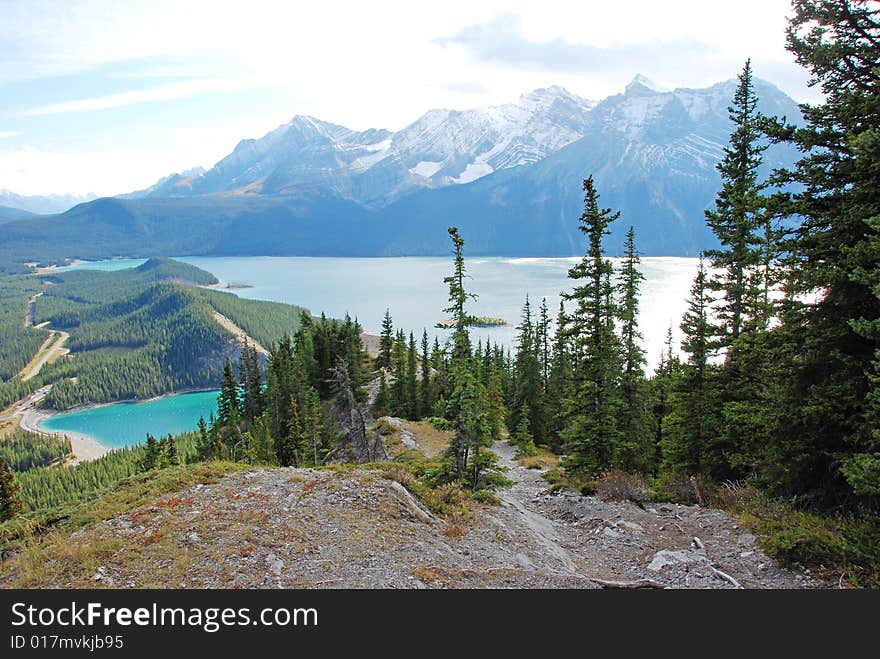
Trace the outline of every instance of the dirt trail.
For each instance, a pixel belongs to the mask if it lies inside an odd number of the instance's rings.
[[[597,582],[651,582],[655,587],[682,588],[794,588],[822,586],[808,574],[780,568],[757,547],[755,536],[740,528],[736,521],[720,510],[672,504],[648,504],[643,508],[628,502],[605,502],[593,496],[582,496],[572,492],[549,494],[540,470],[525,469],[514,460],[515,450],[507,443],[497,442],[492,446],[513,485],[499,494],[502,504],[500,518],[512,536],[512,544],[521,543],[526,562],[537,568],[556,569]]]
[[[64,347],[69,338],[69,333],[48,328],[48,321],[35,326],[36,312],[36,300],[43,293],[38,293],[30,298],[26,306],[24,321],[25,326],[47,331],[49,335],[30,362],[20,372],[21,380],[26,381],[37,375],[45,364],[53,362],[62,356],[69,353],[69,349]]]
[[[242,329],[225,316],[214,310],[214,319],[222,328],[234,335],[237,339],[243,343],[246,341],[256,348],[257,352],[263,355],[267,355],[270,353],[261,344],[251,337]]]
[[[514,461],[515,449],[505,442],[495,442],[492,449],[499,457],[499,463],[509,469],[507,476],[513,481],[512,486],[499,492],[506,523],[511,530],[520,525],[524,532],[531,535],[535,544],[544,550],[544,555],[535,559],[529,558],[527,553],[518,552],[519,558],[526,557],[526,564],[533,565],[535,560],[543,561],[548,558],[559,564],[561,571],[571,575],[582,576],[568,551],[562,546],[559,531],[554,521],[540,513],[527,508],[525,503],[546,487],[546,483],[536,471],[524,469]],[[515,539],[520,534],[514,534]]]

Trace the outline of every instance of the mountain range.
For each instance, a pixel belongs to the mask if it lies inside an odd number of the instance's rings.
[[[0,207],[25,211],[30,214],[52,214],[64,212],[75,205],[97,199],[96,195],[91,193],[83,195],[73,194],[27,195],[18,194],[9,190],[0,189]]]
[[[607,242],[611,254],[619,252],[626,229],[634,224],[641,252],[653,255],[693,255],[715,243],[705,226],[703,210],[711,205],[721,182],[714,165],[721,159],[731,128],[727,112],[737,83],[734,79],[701,89],[663,90],[637,75],[622,92],[595,103],[557,87],[535,90],[508,104],[477,110],[432,110],[398,132],[379,129],[359,131],[300,115],[257,140],[245,140],[209,170],[196,169],[169,175],[145,190],[80,205],[59,216],[6,222],[0,231],[24,260],[66,257],[95,258],[112,255],[238,254],[361,255],[446,254],[445,227],[459,225],[471,253],[546,256],[581,254],[584,246],[576,224],[582,209],[581,181],[592,173],[601,195],[600,204],[622,211]],[[754,80],[761,112],[800,121],[798,104],[769,82]],[[771,146],[764,154],[764,171],[793,163],[797,156],[789,147]]]

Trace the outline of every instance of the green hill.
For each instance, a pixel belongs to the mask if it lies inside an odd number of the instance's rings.
[[[40,292],[33,305],[34,323],[49,322],[49,327],[69,333],[69,355],[43,368],[35,382],[24,387],[31,390],[42,383],[55,383],[45,403],[60,410],[83,404],[128,399],[141,399],[187,388],[214,388],[227,355],[235,359],[241,350],[238,340],[218,323],[216,314],[220,313],[258,342],[267,346],[298,328],[303,309],[285,304],[241,299],[232,294],[199,287],[216,283],[216,277],[196,267],[168,259],[153,258],[136,268],[112,272],[75,270],[32,277],[9,276],[0,278],[4,312],[3,327],[9,329],[11,338],[0,352],[0,368],[10,392],[17,391],[15,374],[33,355],[47,335],[44,331],[24,327],[25,308],[30,295]]]

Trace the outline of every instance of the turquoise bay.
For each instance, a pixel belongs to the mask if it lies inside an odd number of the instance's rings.
[[[157,437],[169,434],[177,434],[195,429],[200,416],[207,418],[216,408],[217,391],[208,391],[172,395],[141,402],[121,402],[52,415],[40,423],[40,428],[48,432],[63,433],[67,432],[87,435],[108,448],[119,448],[144,442],[148,432]]]

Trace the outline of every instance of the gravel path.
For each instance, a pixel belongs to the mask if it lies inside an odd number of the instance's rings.
[[[741,529],[736,521],[720,510],[672,504],[647,504],[644,509],[628,502],[604,502],[595,497],[567,492],[551,495],[539,470],[526,469],[514,461],[515,450],[507,443],[497,442],[493,446],[514,485],[501,492],[502,510],[500,516],[512,537],[513,545],[520,544],[529,563],[600,581],[627,582],[651,581],[653,585],[674,588],[795,588],[823,586],[808,574],[780,568],[757,547],[755,536]]]

